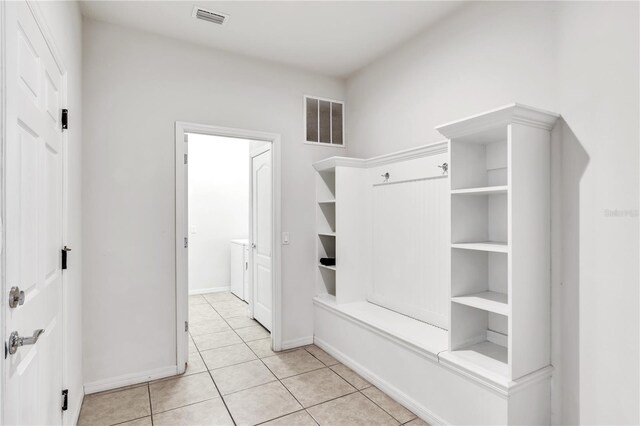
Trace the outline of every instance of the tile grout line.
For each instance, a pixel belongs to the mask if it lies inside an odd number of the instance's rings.
[[[273,372],[263,360],[263,359],[258,356],[242,337],[238,334],[236,330],[231,327],[225,318],[221,315],[224,321],[230,326],[234,333],[238,336],[254,355],[258,357],[258,359],[267,370],[275,377],[277,381],[294,399],[299,405],[302,409],[306,409],[300,402],[282,382],[278,376]],[[210,304],[210,305],[220,316],[220,313],[216,310],[214,306]],[[270,421],[276,419],[272,418],[265,421]],[[284,415],[292,414],[293,413],[288,413]],[[269,333],[270,338],[272,333]],[[260,386],[262,385],[257,385]],[[235,423],[235,418],[234,421]]]
[[[395,418],[392,414],[380,405],[367,395],[363,393],[365,392],[360,391],[363,395],[366,398],[386,413],[393,419],[397,421],[400,425],[403,425],[408,422],[413,420],[418,417],[417,416],[411,419],[404,423],[402,423],[399,419]],[[401,406],[406,409],[407,408],[403,406],[395,401],[393,402],[395,402]],[[390,397],[383,392],[384,395],[391,399]],[[368,389],[373,386],[369,386],[371,387],[366,388],[362,389]],[[409,411],[414,415],[415,416],[414,412]]]
[[[150,386],[148,381],[147,383],[147,388],[149,400],[150,416],[151,421],[151,425],[153,426],[153,411],[151,398],[150,391]]]
[[[234,425],[238,425],[230,410],[224,397],[214,379],[206,363],[204,363],[208,373],[228,413]],[[242,339],[235,331],[226,320],[215,308],[209,301],[209,300],[203,297],[209,305],[222,319],[241,340]],[[203,359],[199,349],[198,348],[199,356]],[[248,345],[244,344],[248,347]]]
[[[304,410],[312,419],[315,423],[319,424],[313,416],[308,411],[308,409],[347,396],[359,393],[368,400],[401,425],[414,420],[417,416],[404,423],[402,423],[386,410],[361,391],[374,386],[371,385],[362,389],[359,389],[354,386],[347,380],[331,368],[332,366],[339,365],[340,362],[331,365],[327,365],[314,354],[307,350],[308,345],[292,349],[295,350],[303,350],[323,365],[322,367],[283,378],[279,378],[259,356],[237,332],[235,328],[230,325],[225,317],[219,313],[213,304],[204,298],[209,305],[221,318],[241,340],[243,344],[247,347],[270,372],[274,376],[276,380],[269,382],[253,386],[230,393],[226,395],[222,395],[217,386],[206,363],[207,370],[226,407],[226,401],[224,401],[224,397],[230,395],[277,381],[281,384],[294,399],[303,409],[272,418],[258,424],[263,424]],[[282,381],[283,380],[320,370],[326,368],[335,374],[348,384],[353,387],[354,391],[316,404],[305,407],[293,394]],[[219,368],[241,365],[240,364],[256,361],[252,360]],[[235,424],[235,420],[231,414],[227,406],[227,410]],[[268,358],[272,356],[276,356],[279,354],[274,352],[274,355],[263,358]],[[199,347],[198,349],[199,354],[202,358]],[[223,347],[234,346],[232,345],[221,346]],[[207,350],[217,349],[219,348],[213,348]],[[215,333],[207,333],[211,334]]]

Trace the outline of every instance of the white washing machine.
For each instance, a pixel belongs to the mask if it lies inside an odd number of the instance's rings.
[[[230,246],[230,288],[231,292],[244,301],[249,295],[249,291],[248,287],[249,283],[249,241],[246,239],[232,239]]]

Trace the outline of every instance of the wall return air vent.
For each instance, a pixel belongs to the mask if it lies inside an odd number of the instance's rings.
[[[195,6],[192,13],[192,16],[198,19],[214,23],[219,25],[223,25],[229,20],[229,15],[224,14],[219,12],[215,12],[203,8],[198,6]]]

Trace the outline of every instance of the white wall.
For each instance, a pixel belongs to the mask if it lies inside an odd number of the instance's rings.
[[[189,226],[189,292],[200,293],[207,290],[229,287],[230,281],[230,239],[248,238],[249,230],[249,164],[250,140],[194,134],[190,134],[188,138],[189,162],[188,168]]]
[[[290,232],[291,244],[282,248],[283,338],[284,342],[310,337],[313,331],[312,302],[315,265],[314,253],[315,205],[313,161],[345,152],[340,148],[304,145],[302,102],[304,93],[343,100],[345,87],[342,81],[180,42],[95,21],[85,20],[83,39],[85,137],[83,155],[83,189],[85,268],[84,316],[85,383],[113,383],[114,379],[157,371],[175,365],[174,124],[176,120],[277,133],[282,135],[282,230]]]
[[[554,130],[554,253],[552,274],[553,362],[555,369],[553,385],[553,414],[555,423],[616,424],[638,424],[640,391],[638,238],[639,152],[638,3],[576,2],[557,3],[491,2],[470,4],[396,51],[360,71],[347,81],[347,119],[350,155],[368,157],[443,139],[434,126],[515,101],[559,112],[564,118]],[[606,209],[629,213],[622,217],[607,217]]]
[[[65,280],[65,325],[67,332],[65,343],[65,366],[66,386],[69,390],[68,410],[63,418],[64,424],[76,424],[83,396],[82,351],[82,295],[83,291],[82,272],[82,260],[83,256],[81,200],[82,180],[81,170],[83,141],[82,136],[82,53],[81,37],[82,33],[82,19],[78,4],[74,2],[43,2],[37,3],[57,45],[67,70],[67,106],[69,110],[69,128],[67,132],[67,194],[66,203],[68,212],[65,243],[72,249],[68,259],[68,269],[64,272]]]

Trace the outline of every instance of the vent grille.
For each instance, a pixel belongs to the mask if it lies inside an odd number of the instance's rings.
[[[196,6],[194,8],[192,16],[198,19],[214,23],[220,25],[224,25],[230,16],[225,14],[204,9]]]

